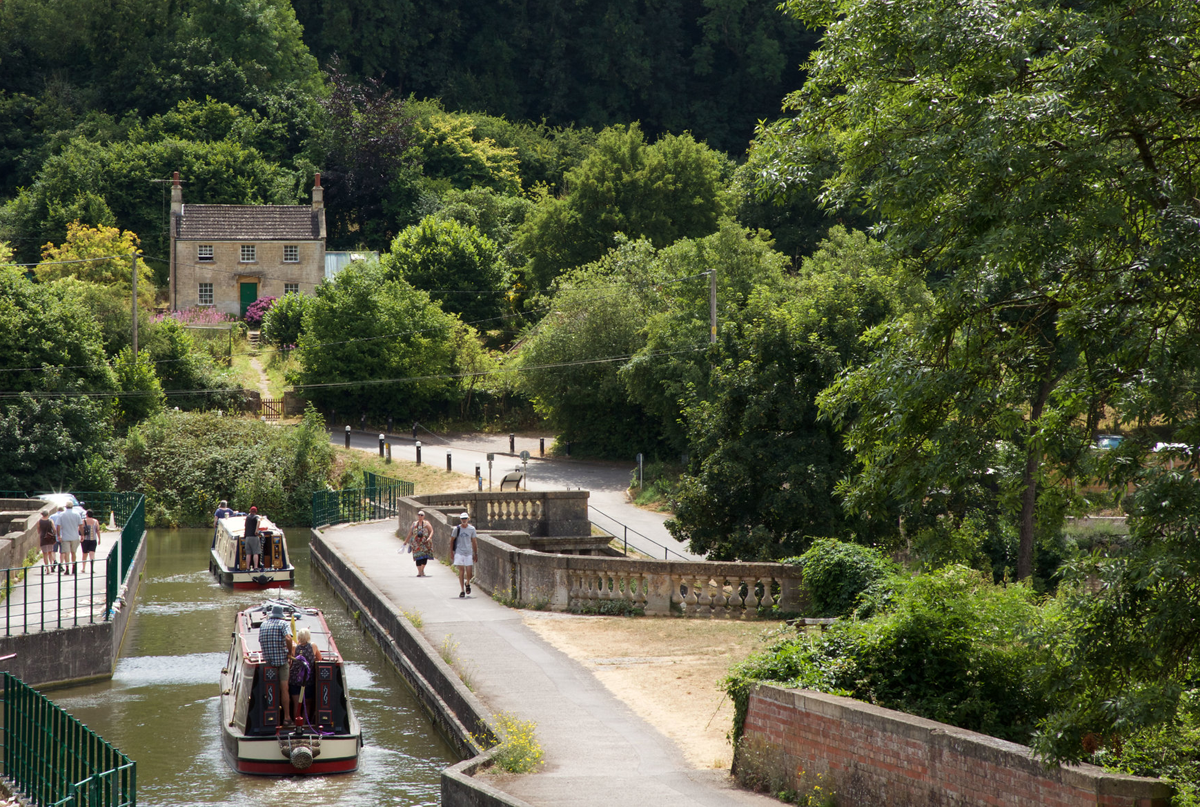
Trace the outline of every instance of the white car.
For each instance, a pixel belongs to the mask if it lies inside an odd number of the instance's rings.
[[[40,494],[34,497],[34,498],[54,504],[59,507],[65,508],[69,502],[76,507],[83,507],[83,503],[78,500],[72,493],[66,492],[59,492],[57,493],[50,493]]]

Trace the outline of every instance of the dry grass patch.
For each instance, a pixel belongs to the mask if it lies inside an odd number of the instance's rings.
[[[454,472],[449,473],[427,463],[419,465],[412,461],[395,459],[397,447],[393,446],[393,462],[389,464],[376,453],[355,449],[336,448],[332,478],[343,480],[343,487],[361,486],[361,474],[363,470],[415,483],[415,495],[457,492],[474,490],[477,485],[473,476]]]
[[[523,611],[524,623],[551,644],[591,670],[612,693],[679,745],[689,763],[698,769],[729,768],[733,752],[727,736],[732,724],[733,708],[719,687],[730,666],[761,648],[762,636],[778,628],[779,622],[759,621],[740,622],[674,618],[637,618],[587,616]]]

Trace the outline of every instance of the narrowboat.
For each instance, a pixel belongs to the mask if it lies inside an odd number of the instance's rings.
[[[220,676],[220,715],[223,753],[231,767],[241,773],[261,775],[319,775],[356,771],[362,734],[353,711],[346,682],[344,665],[321,610],[300,607],[286,600],[274,600],[238,613],[227,663]],[[300,719],[295,726],[285,726],[281,715],[282,691],[288,681],[278,681],[278,669],[265,664],[257,632],[275,604],[282,605],[290,636],[307,627],[311,635],[311,642],[322,654],[312,673],[312,684],[305,690]]]
[[[265,517],[260,515],[258,523],[258,532],[262,541],[263,569],[250,568],[244,539],[245,515],[235,515],[218,520],[210,552],[210,570],[218,579],[221,584],[236,589],[288,588],[294,585],[295,569],[290,559],[283,530]]]

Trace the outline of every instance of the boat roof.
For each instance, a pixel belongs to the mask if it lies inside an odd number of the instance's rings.
[[[232,536],[240,536],[244,534],[245,526],[245,515],[234,515],[219,520],[218,524],[229,532]],[[280,529],[269,519],[265,516],[259,515],[259,529],[278,530]]]
[[[294,618],[294,629],[298,632],[301,627],[308,628],[312,636],[311,642],[326,659],[340,661],[340,656],[323,614],[319,609],[302,607],[288,600],[279,599],[267,601],[261,605],[239,612],[237,619],[237,636],[242,645],[243,655],[250,657],[249,660],[256,663],[261,662],[261,647],[258,637],[258,628],[268,617],[272,607],[277,603],[284,608],[284,621],[289,624],[289,633]]]

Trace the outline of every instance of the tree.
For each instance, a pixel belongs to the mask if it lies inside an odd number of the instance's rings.
[[[434,112],[418,121],[416,128],[417,143],[420,150],[423,174],[428,178],[440,180],[457,189],[486,188],[505,194],[520,193],[521,187],[516,149],[502,147],[489,137],[477,135],[475,124],[469,117]]]
[[[432,407],[453,397],[455,387],[450,377],[455,368],[454,333],[466,327],[431,301],[428,295],[400,279],[391,278],[378,263],[352,263],[330,282],[321,285],[305,312],[299,343],[301,369],[298,387],[319,407],[349,416],[364,412],[401,417],[424,416]]]
[[[34,270],[38,279],[44,282],[69,277],[106,287],[121,289],[131,299],[133,267],[136,263],[139,283],[138,294],[139,308],[153,308],[155,292],[153,271],[140,256],[134,262],[133,255],[139,250],[140,242],[135,233],[105,226],[89,227],[76,221],[68,224],[66,239],[60,247],[48,242],[42,249],[42,262]]]
[[[12,490],[33,490],[76,486],[107,490],[112,484],[112,469],[107,446],[111,431],[112,395],[117,389],[116,380],[106,361],[97,324],[74,297],[63,294],[59,284],[33,283],[14,267],[0,266],[0,316],[6,324],[0,331],[0,487]]]
[[[645,238],[658,249],[685,237],[702,237],[715,231],[726,204],[722,176],[727,167],[720,155],[686,135],[667,136],[649,145],[636,123],[628,127],[616,126],[602,132],[593,151],[567,178],[568,195],[562,199],[544,198],[522,230],[518,245],[530,260],[525,270],[531,288],[546,288],[561,271],[597,260],[614,246],[614,235],[620,232],[632,239]]]
[[[323,169],[329,240],[332,245],[351,247],[357,242],[376,249],[384,249],[401,227],[412,222],[416,196],[416,152],[412,120],[403,102],[377,80],[371,79],[360,85],[341,72],[336,62],[329,74],[331,93],[322,101],[323,115],[312,157]]]
[[[717,274],[717,319],[719,328],[735,327],[745,314],[752,293],[781,296],[793,292],[793,285],[784,280],[785,258],[773,249],[764,233],[753,233],[725,219],[717,232],[703,238],[682,239],[656,252],[635,281],[655,288],[653,302],[643,321],[644,345],[619,371],[630,399],[656,418],[663,445],[676,454],[690,451],[683,408],[689,398],[705,399],[709,394],[711,358],[705,349],[710,336],[709,271]]]
[[[1196,56],[1197,9],[1157,0],[1135,7],[1104,0],[1078,6],[1055,3],[926,1],[903,8],[851,0],[793,0],[787,7],[809,26],[828,26],[822,49],[810,60],[807,84],[786,102],[793,116],[763,130],[758,147],[768,153],[767,185],[788,190],[827,173],[821,199],[841,207],[862,200],[882,218],[889,241],[901,254],[915,258],[934,285],[937,304],[922,329],[888,334],[889,350],[838,387],[828,399],[829,411],[850,429],[851,444],[865,466],[851,489],[851,503],[899,495],[910,509],[919,508],[923,496],[986,466],[985,442],[1008,441],[1025,455],[1018,482],[1019,577],[1031,575],[1040,493],[1057,474],[1072,475],[1104,412],[1111,411],[1118,422],[1151,423],[1159,413],[1143,407],[1139,389],[1171,382],[1145,361],[1198,317],[1187,289],[1197,282],[1195,208],[1200,110],[1192,100],[1200,88],[1190,67]]]
[[[429,217],[401,232],[392,243],[390,252],[383,256],[382,261],[390,276],[427,291],[432,299],[440,301],[443,309],[471,323],[479,322],[482,330],[502,324],[494,321],[504,309],[508,272],[495,243],[472,226],[464,226],[453,220],[438,220]]]
[[[123,348],[114,362],[114,370],[121,390],[117,411],[117,423],[126,428],[147,418],[163,409],[165,399],[160,381],[154,371],[154,366],[147,352],[139,352],[135,357],[131,348]]]
[[[719,343],[709,356],[715,366],[705,396],[693,384],[684,408],[692,459],[677,496],[675,517],[667,524],[673,535],[713,559],[772,560],[800,554],[815,537],[854,537],[867,543],[893,531],[890,514],[882,510],[856,516],[845,513],[834,494],[835,486],[852,468],[852,455],[844,449],[839,428],[820,417],[816,397],[838,374],[865,356],[861,335],[920,302],[920,286],[884,247],[862,235],[835,228],[818,253],[805,261],[798,278],[781,292],[765,284],[751,291],[744,311],[721,328]]]
[[[280,297],[267,313],[263,321],[262,334],[266,341],[280,349],[289,350],[298,344],[303,325],[303,317],[313,298],[307,295],[293,292]]]
[[[559,434],[559,441],[571,442],[584,453],[596,456],[625,457],[656,448],[659,440],[655,420],[629,398],[617,369],[646,344],[641,327],[648,313],[648,290],[642,279],[645,266],[655,253],[647,242],[621,242],[616,250],[598,263],[563,275],[549,310],[524,341],[519,352],[519,387],[533,402],[535,409]]]

